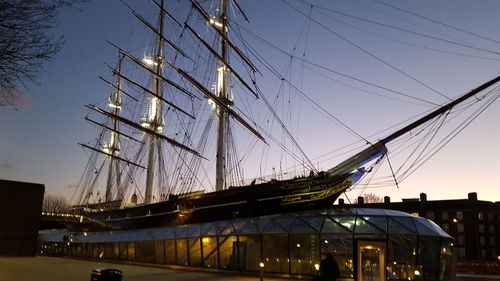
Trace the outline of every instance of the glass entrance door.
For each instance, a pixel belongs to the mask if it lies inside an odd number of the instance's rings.
[[[386,242],[376,241],[358,241],[357,245],[357,281],[386,281],[385,259],[386,261]]]

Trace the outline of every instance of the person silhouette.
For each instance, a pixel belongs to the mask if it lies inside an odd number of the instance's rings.
[[[331,253],[327,253],[325,259],[321,261],[320,265],[319,274],[319,280],[322,281],[333,281],[338,280],[336,279],[340,277],[340,271],[338,265],[336,261]]]

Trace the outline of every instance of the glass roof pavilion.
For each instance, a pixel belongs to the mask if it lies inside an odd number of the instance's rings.
[[[266,273],[273,273],[295,275],[315,275],[317,266],[326,253],[331,252],[338,263],[343,277],[353,280],[364,274],[374,274],[374,269],[382,280],[392,279],[421,280],[449,280],[453,271],[452,257],[453,253],[453,239],[432,221],[402,212],[382,209],[347,208],[343,209],[313,210],[304,212],[279,214],[259,217],[235,219],[181,226],[121,231],[74,233],[55,231],[44,231],[39,233],[40,250],[47,254],[66,255],[201,267],[248,271],[258,271],[260,262],[264,263]]]

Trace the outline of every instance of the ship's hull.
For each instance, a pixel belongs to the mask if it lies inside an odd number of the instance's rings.
[[[233,218],[268,215],[273,214],[325,208],[329,208],[344,190],[351,186],[353,175],[349,174],[333,177],[321,174],[312,176],[283,181],[273,181],[266,183],[189,196],[181,198],[176,198],[158,203],[114,210],[86,213],[85,216],[106,226],[110,229],[120,230],[182,225],[186,224],[207,222]],[[93,231],[87,227],[84,231]]]

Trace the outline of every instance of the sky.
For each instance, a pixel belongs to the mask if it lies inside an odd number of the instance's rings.
[[[242,24],[261,37],[291,53],[322,66],[438,104],[443,104],[447,100],[437,92],[452,98],[460,95],[500,74],[500,51],[499,17],[500,3],[495,0],[467,1],[463,0],[381,1],[466,31],[498,41],[493,42],[413,16],[373,0],[358,0],[310,1],[315,5],[312,10],[300,0],[267,0],[239,0],[251,22]],[[20,88],[23,98],[17,105],[0,108],[0,178],[4,179],[43,183],[48,193],[71,197],[89,155],[76,143],[88,141],[97,131],[82,118],[88,113],[84,105],[101,101],[110,92],[96,76],[108,74],[104,63],[113,64],[116,59],[116,52],[106,41],[111,41],[126,47],[141,34],[137,21],[118,0],[101,1],[91,0],[77,9],[71,8],[62,10],[53,32],[54,36],[64,35],[65,45],[56,58],[45,65],[45,71],[26,88]],[[429,200],[466,198],[468,192],[477,192],[480,200],[500,201],[498,172],[500,153],[500,106],[497,101],[459,135],[407,179],[396,186],[378,188],[356,189],[347,194],[353,199],[363,192],[371,192],[381,196],[389,195],[394,200],[418,197],[420,192],[426,192]],[[409,103],[367,94],[351,87],[360,88],[388,96],[385,92],[330,73],[327,80],[323,77],[326,73],[308,65],[301,70],[305,73],[298,81],[302,90],[331,113],[340,118],[357,132],[366,137],[430,109],[428,105]],[[315,158],[353,141],[349,135],[316,111],[303,105],[297,138],[310,158]],[[279,69],[286,69],[288,57],[256,41],[249,40]],[[454,45],[379,25],[373,22],[380,23],[475,47],[475,49]],[[262,77],[264,91],[271,93],[279,86]],[[306,15],[310,13],[318,22],[308,20],[288,5],[296,7]],[[126,1],[132,6],[140,8],[148,4]],[[323,169],[328,169],[332,163],[317,163]],[[322,6],[344,14],[332,14]],[[493,51],[489,53],[477,49],[485,49]],[[312,121],[307,119],[308,115],[314,116]]]

